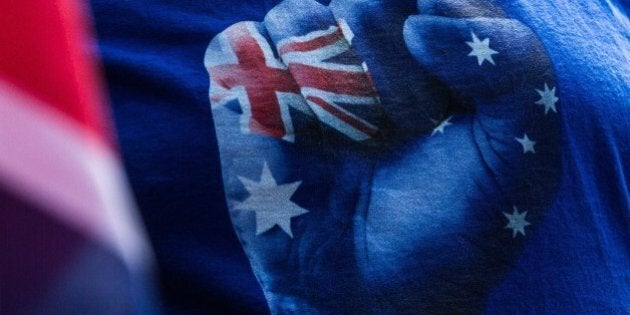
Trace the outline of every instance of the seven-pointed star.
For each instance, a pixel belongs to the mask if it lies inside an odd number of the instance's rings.
[[[525,133],[523,137],[524,138],[519,138],[515,137],[515,140],[519,142],[522,145],[524,154],[528,152],[535,153],[535,149],[534,147],[536,143],[536,141],[531,141],[533,140],[529,139],[528,135]]]
[[[504,212],[504,216],[509,220],[508,224],[504,227],[507,229],[512,229],[513,235],[514,239],[519,232],[525,237],[525,227],[531,225],[525,218],[527,211],[523,212],[524,213],[519,213],[515,205],[513,208],[513,213],[509,214]]]
[[[556,88],[554,87],[550,90],[546,82],[544,85],[544,89],[543,91],[536,89],[537,93],[539,94],[541,98],[536,102],[536,104],[543,105],[545,108],[545,116],[548,112],[550,108],[553,112],[557,112],[556,109],[555,104],[559,99],[559,98],[555,96],[555,92]]]
[[[278,185],[276,181],[273,177],[266,162],[265,161],[259,183],[240,176],[238,178],[243,184],[250,195],[247,199],[237,205],[235,209],[254,211],[256,215],[256,235],[260,235],[277,225],[292,238],[293,236],[291,229],[291,218],[307,213],[309,211],[294,203],[290,199],[301,183],[301,181]]]
[[[452,123],[450,123],[450,119],[451,120],[453,116],[449,116],[448,118],[443,121],[437,126],[433,129],[431,136],[432,136],[439,132],[443,134],[444,132],[444,128],[450,125],[452,125]]]
[[[493,65],[496,65],[492,57],[493,54],[498,54],[498,52],[494,50],[489,47],[490,41],[489,37],[484,39],[480,41],[474,32],[471,32],[472,38],[472,42],[467,41],[466,44],[472,48],[472,51],[467,56],[473,56],[477,57],[478,65],[481,66],[486,59]]]

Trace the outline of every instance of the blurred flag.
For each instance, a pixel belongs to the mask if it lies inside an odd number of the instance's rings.
[[[139,227],[124,179],[123,170],[113,139],[95,61],[87,52],[90,38],[83,10],[74,0],[22,1],[8,0],[0,2],[0,100],[0,253],[0,314],[40,313],[125,314],[150,311],[146,297],[140,296],[144,286],[142,276],[148,269],[150,258],[147,242]]]

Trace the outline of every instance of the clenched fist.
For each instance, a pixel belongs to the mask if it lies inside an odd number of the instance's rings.
[[[408,15],[415,9],[410,1],[383,1],[333,0],[329,7],[310,0],[286,0],[270,11],[263,22],[241,22],[230,27],[211,41],[204,60],[210,76],[210,96],[222,163],[225,191],[233,224],[273,313],[415,313],[481,311],[486,293],[515,259],[525,238],[536,230],[558,183],[560,163],[558,112],[562,103],[550,60],[534,32],[518,21],[510,18],[488,1],[419,1],[419,15]]]

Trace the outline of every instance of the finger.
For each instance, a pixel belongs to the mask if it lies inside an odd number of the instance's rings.
[[[265,24],[282,59],[288,66],[289,70],[296,81],[304,98],[321,123],[323,134],[329,144],[344,144],[348,143],[373,144],[380,142],[382,121],[384,117],[375,88],[368,74],[365,70],[361,59],[350,46],[345,33],[328,8],[312,0],[287,0],[273,8],[265,17]]]
[[[531,30],[516,20],[499,18],[455,18],[432,16],[417,16],[409,18],[405,26],[405,37],[410,49],[417,60],[449,86],[462,101],[474,104],[475,112],[473,131],[484,160],[497,176],[500,185],[514,191],[518,186],[526,193],[537,189],[535,183],[556,167],[558,162],[559,131],[558,100],[551,62],[541,44]]]
[[[265,178],[275,166],[293,162],[290,158],[295,147],[317,147],[316,139],[319,133],[315,119],[299,92],[299,88],[282,62],[274,56],[265,28],[262,24],[253,22],[241,22],[230,27],[215,37],[208,46],[204,62],[210,76],[210,97],[221,159],[228,204],[233,216],[233,222],[242,239],[247,243],[259,235],[268,231],[271,227],[264,224],[257,224],[255,217],[238,210],[246,194],[256,185],[251,182],[265,169]],[[296,176],[291,170],[300,169],[299,165],[295,167],[281,168],[283,172],[280,177],[276,174],[275,181]],[[289,236],[293,234],[288,226],[282,227]],[[306,141],[310,141],[309,146],[304,146]],[[284,234],[269,232],[280,236]]]
[[[531,30],[518,21],[510,19],[489,19],[485,18],[461,19],[432,16],[415,16],[408,19],[405,29],[406,40],[410,50],[417,60],[459,94],[466,97],[491,98],[511,93],[515,90],[529,87],[534,91],[534,86],[542,80],[551,78],[551,65],[543,48]]]
[[[243,22],[231,26],[212,40],[207,50],[204,62],[210,76],[210,100],[213,109],[224,108],[238,114],[241,133],[262,135],[281,139],[293,143],[299,138],[298,145],[318,139],[318,129],[314,115],[309,109],[301,95],[298,86],[283,63],[276,57],[266,31],[261,23]]]
[[[404,22],[409,15],[418,13],[413,1],[403,0],[388,1],[332,0],[330,7],[336,18],[343,21],[354,36],[351,43],[365,62],[375,83],[388,118],[392,123],[394,129],[392,132],[404,137],[413,137],[427,132],[435,126],[433,122],[440,120],[444,117],[449,99],[448,91],[411,56],[404,41],[402,33]]]
[[[555,86],[550,62],[543,48],[531,30],[515,20],[478,18],[472,19],[460,19],[431,16],[416,16],[408,19],[405,28],[406,41],[417,60],[449,86],[460,98],[471,101],[475,104],[476,114],[481,120],[497,120],[494,132],[499,133],[506,131],[522,130],[540,110],[536,105],[539,95],[536,90],[544,89],[545,84],[551,87]],[[555,109],[548,106],[547,113]]]

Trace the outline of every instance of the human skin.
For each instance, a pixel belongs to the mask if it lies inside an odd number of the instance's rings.
[[[329,129],[318,115],[307,116],[295,129],[296,142],[243,133],[239,128],[240,112],[220,105],[213,110],[222,160],[226,194],[234,225],[273,312],[342,312],[482,311],[485,297],[518,255],[527,233],[533,233],[555,195],[560,173],[560,114],[563,104],[562,86],[557,86],[553,64],[536,33],[496,5],[483,1],[421,1],[418,16],[404,16],[405,4],[394,5],[390,2],[333,1],[329,8],[310,1],[285,1],[272,10],[258,27],[265,32],[270,46],[278,45],[282,40],[335,25],[342,17],[354,32],[352,47],[367,64],[382,103],[366,116],[380,126],[379,138],[365,143],[350,142]],[[261,182],[264,164],[277,184],[301,182],[290,201],[309,212],[291,219],[291,235],[279,227],[257,232],[255,209],[239,208],[252,195],[239,177]],[[499,54],[482,62],[468,55],[472,32],[481,40],[490,39],[490,47]],[[506,228],[506,218],[515,211],[526,212],[529,225],[520,233]],[[538,103],[545,85],[559,96],[560,101],[547,108]],[[398,80],[396,69],[406,64],[418,69]],[[526,136],[536,141],[534,153],[519,142]],[[381,33],[371,23],[388,24]],[[401,36],[392,35],[397,26]],[[208,58],[221,51],[209,51]],[[445,120],[449,124],[436,130]],[[374,19],[374,12],[383,13]]]

